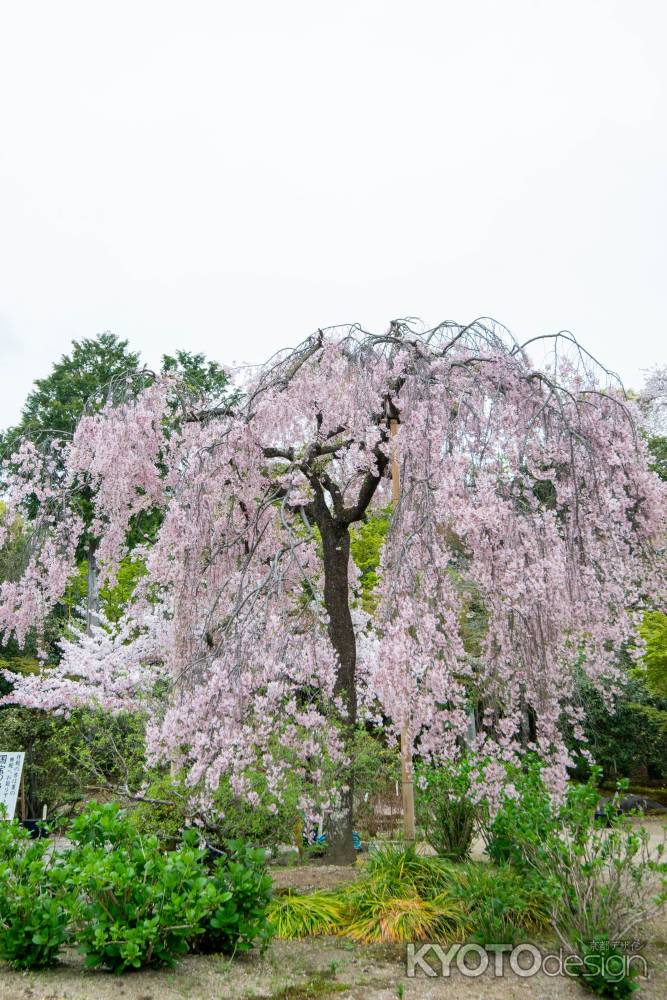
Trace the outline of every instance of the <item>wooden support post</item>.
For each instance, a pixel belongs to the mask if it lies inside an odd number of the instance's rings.
[[[416,837],[412,749],[410,736],[409,725],[406,718],[401,730],[401,779],[403,814],[403,827],[404,837],[407,842],[414,842]],[[392,503],[395,508],[400,500],[400,474],[395,441],[399,419],[391,417],[390,422],[390,434],[392,441],[391,468],[392,484]]]
[[[19,793],[20,806],[21,820],[24,821],[27,819],[27,814],[26,797],[25,788],[24,769],[21,773]]]

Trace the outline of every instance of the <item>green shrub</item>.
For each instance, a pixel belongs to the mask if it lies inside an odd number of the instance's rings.
[[[157,838],[142,839],[116,806],[103,806],[89,809],[72,824],[69,837],[78,845],[67,858],[72,885],[77,891],[76,921],[77,937],[88,967],[103,966],[118,972],[151,964],[170,964],[188,948],[188,939],[197,933],[207,909],[220,901],[203,867],[199,849],[187,846],[174,852],[160,852]]]
[[[271,884],[263,869],[263,854],[232,844],[228,855],[217,862],[212,873],[207,870],[207,853],[196,830],[185,831],[181,845],[175,850],[161,850],[157,837],[142,837],[133,822],[114,804],[88,807],[71,825],[69,835],[75,846],[64,858],[69,881],[76,893],[75,920],[77,938],[89,967],[103,966],[117,972],[149,965],[170,965],[190,947],[234,953],[251,947],[257,938],[264,945],[269,935],[266,912]]]
[[[241,840],[259,847],[274,848],[277,843],[293,842],[295,824],[299,816],[298,801],[302,788],[298,776],[293,776],[284,801],[274,810],[268,808],[270,801],[266,793],[266,777],[259,774],[255,786],[261,801],[254,807],[234,793],[228,777],[223,776],[214,796],[214,804],[210,814],[197,817],[208,840],[218,845],[230,840]],[[180,839],[182,831],[191,821],[196,812],[195,797],[196,791],[186,785],[180,776],[174,777],[167,773],[153,773],[145,792],[146,801],[133,807],[131,817],[136,829],[143,835],[156,835],[165,846],[174,847]]]
[[[597,960],[602,967],[596,975],[581,971],[582,981],[601,995],[614,998],[626,996],[636,988],[635,973],[619,977],[616,970],[607,968],[611,956],[622,958],[622,942],[627,941],[638,926],[657,912],[667,899],[667,866],[663,861],[663,843],[652,848],[647,830],[636,827],[628,817],[618,813],[612,800],[597,820],[598,793],[595,783],[599,777],[600,769],[595,769],[589,783],[570,787],[565,805],[558,814],[558,821],[541,843],[532,844],[526,855],[549,895],[551,923],[565,949],[583,959]],[[619,795],[624,789],[625,783],[619,783]]]
[[[143,837],[156,836],[164,848],[174,848],[180,842],[183,830],[187,827],[191,819],[192,811],[189,805],[191,790],[187,789],[179,777],[173,777],[168,773],[153,773],[145,791],[146,801],[138,801],[128,814],[137,832]]]
[[[611,1000],[624,1000],[640,988],[637,982],[638,968],[634,965],[628,969],[625,953],[605,940],[581,944],[577,952],[583,964],[578,970],[582,981],[591,992]]]
[[[271,899],[272,883],[265,866],[265,852],[260,849],[251,848],[239,841],[229,841],[226,846],[226,855],[216,861],[211,877],[212,881],[219,893],[219,904],[204,919],[204,931],[195,940],[193,946],[197,951],[231,954],[251,950],[258,942],[262,953],[272,936],[272,927],[268,920],[267,910]]]
[[[526,866],[526,852],[531,846],[540,842],[552,829],[557,821],[552,809],[552,802],[541,778],[542,762],[534,755],[527,755],[521,765],[506,765],[507,783],[514,789],[512,794],[504,794],[500,809],[491,816],[486,806],[480,809],[481,828],[486,844],[486,849],[490,859],[499,865],[509,861],[520,867]]]
[[[526,935],[539,933],[549,926],[549,900],[536,876],[521,872],[509,864],[494,866],[477,863],[468,863],[460,872],[455,891],[466,911],[471,932],[471,940],[483,946],[493,943],[517,943],[526,939]]]
[[[468,760],[434,767],[421,767],[418,772],[416,804],[418,822],[423,829],[426,840],[440,856],[461,862],[469,857],[477,818],[477,808],[471,798]]]
[[[0,958],[19,969],[42,968],[56,964],[61,948],[68,938],[69,912],[69,899],[62,867],[50,856],[48,842],[44,840],[30,840],[28,833],[16,821],[10,822],[0,819]]]

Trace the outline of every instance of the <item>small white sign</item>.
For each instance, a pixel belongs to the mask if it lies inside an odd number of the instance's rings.
[[[23,752],[0,752],[0,805],[4,805],[6,811],[5,818],[10,819],[14,818],[22,771],[25,756]]]

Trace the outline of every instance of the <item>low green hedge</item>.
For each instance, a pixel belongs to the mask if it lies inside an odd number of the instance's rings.
[[[143,837],[117,804],[91,805],[71,823],[67,832],[72,848],[54,852],[46,839],[32,841],[17,822],[0,822],[0,957],[20,970],[55,965],[64,944],[78,944],[88,967],[104,967],[117,972],[149,965],[172,965],[185,951],[217,951],[232,955],[259,945],[263,950],[272,934],[267,915],[272,883],[265,869],[264,853],[231,841],[214,862],[194,829],[186,832],[176,850],[161,850],[157,837]]]

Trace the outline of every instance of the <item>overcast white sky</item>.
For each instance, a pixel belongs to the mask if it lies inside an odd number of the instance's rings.
[[[15,420],[33,379],[45,374],[71,341],[109,329],[129,339],[150,364],[177,347],[203,351],[221,361],[259,360],[276,348],[297,342],[319,325],[355,320],[382,330],[393,317],[416,314],[429,323],[492,314],[523,338],[567,326],[633,386],[646,366],[667,361],[667,296],[665,236],[667,229],[667,4],[662,0],[336,0],[129,2],[0,0],[0,428]]]

